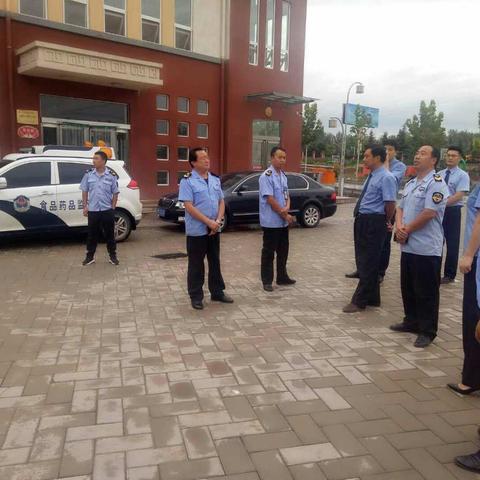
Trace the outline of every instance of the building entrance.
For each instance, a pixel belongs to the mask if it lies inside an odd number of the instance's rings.
[[[264,169],[268,167],[270,160],[270,152],[273,147],[280,145],[280,121],[260,120],[253,120],[252,131],[253,135],[252,144],[253,149],[252,156],[252,167],[255,169]]]

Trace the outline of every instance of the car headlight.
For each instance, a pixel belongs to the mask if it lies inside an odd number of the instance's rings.
[[[180,201],[177,201],[175,205],[176,208],[183,209],[185,208],[184,202]]]

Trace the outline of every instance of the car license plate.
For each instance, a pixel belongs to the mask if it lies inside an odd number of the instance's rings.
[[[179,222],[184,222],[184,217],[183,216],[179,216],[178,219]]]
[[[166,212],[165,209],[161,208],[158,209],[158,214],[160,217],[164,217]]]

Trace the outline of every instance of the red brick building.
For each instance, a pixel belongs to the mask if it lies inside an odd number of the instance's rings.
[[[301,103],[308,100],[302,97],[306,10],[306,0],[162,0],[158,25],[152,19],[159,0],[143,0],[137,12],[124,2],[124,10],[117,8],[123,0],[105,0],[102,11],[91,12],[104,2],[80,1],[85,7],[85,25],[79,25],[83,17],[72,17],[65,2],[63,13],[31,10],[29,0],[22,0],[14,9],[9,1],[0,12],[0,156],[38,144],[76,145],[101,140],[114,147],[140,185],[143,199],[154,200],[164,193],[176,189],[178,178],[188,170],[188,149],[200,145],[208,148],[215,172],[221,172],[264,167],[270,147],[280,143],[288,150],[289,169],[298,171],[301,159]]]

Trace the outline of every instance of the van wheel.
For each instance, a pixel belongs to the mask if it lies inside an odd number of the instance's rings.
[[[313,204],[309,204],[305,206],[300,215],[300,222],[304,227],[309,228],[313,228],[317,227],[320,222],[321,216],[321,212],[319,207]]]
[[[132,230],[132,222],[128,214],[120,210],[116,210],[114,213],[115,217],[115,238],[116,242],[122,242],[126,240],[129,236]]]

